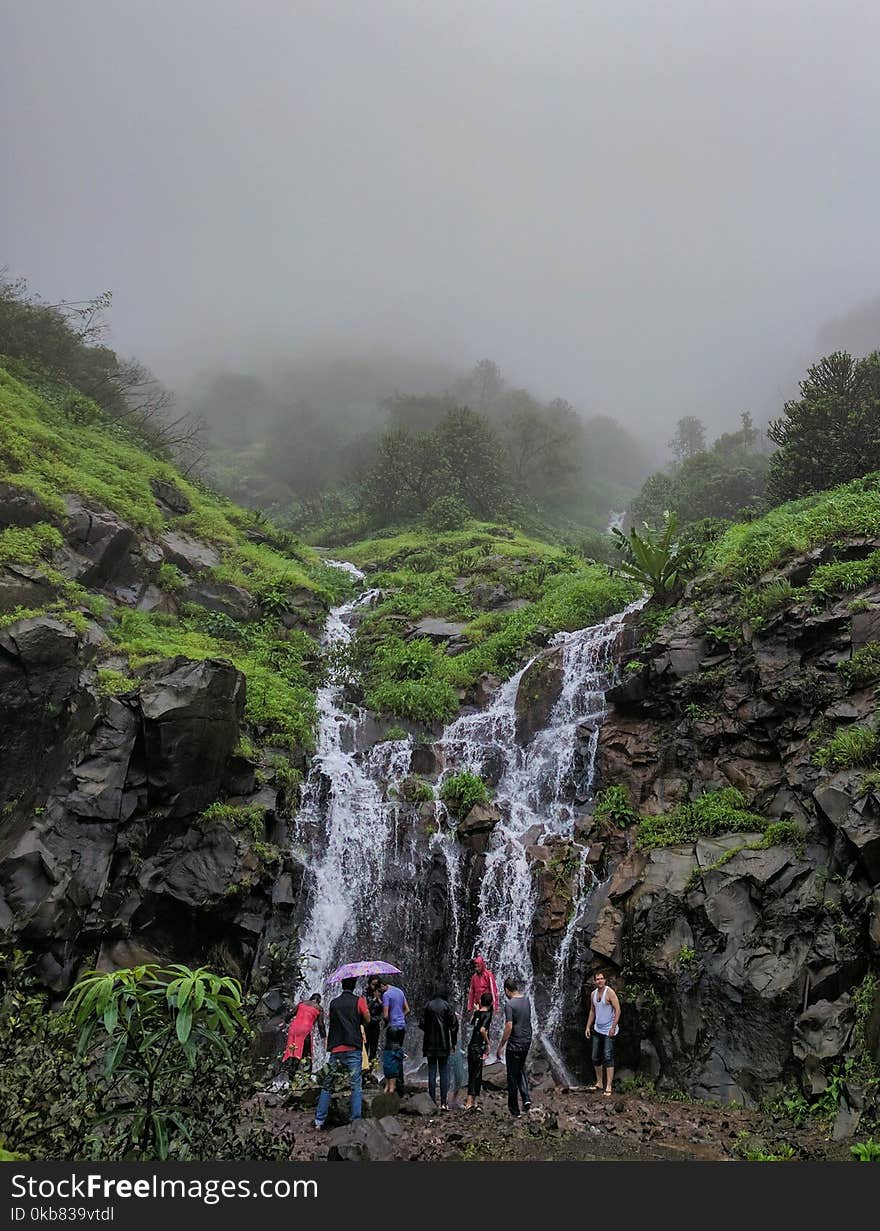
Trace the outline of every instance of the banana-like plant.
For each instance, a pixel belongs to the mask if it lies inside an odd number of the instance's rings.
[[[680,591],[686,578],[696,570],[703,552],[697,544],[682,545],[677,542],[678,524],[674,513],[665,511],[661,528],[652,528],[645,523],[642,534],[634,525],[627,534],[615,527],[612,531],[615,549],[623,556],[621,562],[609,567],[611,573],[625,576],[650,591],[652,598],[666,603]]]
[[[215,1063],[229,1056],[230,1043],[251,1031],[243,1011],[241,988],[237,981],[201,967],[195,970],[183,965],[161,966],[151,964],[109,972],[90,971],[71,990],[65,1006],[78,1033],[78,1054],[103,1061],[94,1078],[104,1089],[106,1110],[99,1120],[116,1126],[113,1146],[118,1156],[166,1159],[176,1143],[188,1137],[187,1114],[180,1091],[195,1077],[197,1063],[207,1057]]]

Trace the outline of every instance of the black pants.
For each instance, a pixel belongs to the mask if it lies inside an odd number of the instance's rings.
[[[372,1062],[375,1058],[377,1054],[380,1033],[381,1021],[371,1021],[368,1025],[364,1027],[366,1040],[368,1059]]]
[[[439,1057],[431,1056],[427,1057],[428,1069],[428,1088],[431,1099],[436,1103],[436,1078],[439,1071],[440,1087],[440,1104],[446,1107],[448,1094],[449,1066],[449,1055]]]
[[[523,1047],[512,1047],[508,1044],[505,1054],[508,1095],[508,1104],[511,1115],[516,1116],[520,1115],[519,1098],[522,1097],[523,1111],[530,1105],[530,1099],[528,1086],[525,1070],[525,1066],[530,1044]]]
[[[480,1097],[482,1086],[483,1056],[482,1051],[469,1048],[467,1053],[468,1071],[468,1095],[472,1097]]]

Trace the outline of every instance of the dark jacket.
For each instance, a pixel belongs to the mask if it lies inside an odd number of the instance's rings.
[[[440,998],[435,998],[428,1003],[423,1012],[420,1027],[424,1033],[423,1054],[427,1057],[447,1057],[457,1044],[458,1024],[455,1013],[447,1000]]]
[[[358,997],[352,992],[344,990],[330,1002],[329,1013],[329,1026],[327,1048],[330,1052],[337,1046],[346,1046],[360,1050],[362,1046],[361,1019],[358,1009]]]

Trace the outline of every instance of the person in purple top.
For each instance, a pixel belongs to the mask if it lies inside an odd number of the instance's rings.
[[[406,1015],[410,1010],[405,994],[401,988],[383,981],[382,990],[383,1017],[386,1027],[385,1043],[391,1045],[402,1044],[406,1025]]]

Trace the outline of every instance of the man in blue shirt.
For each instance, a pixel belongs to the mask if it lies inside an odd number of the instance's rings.
[[[383,1011],[383,1017],[386,1027],[384,1047],[386,1051],[393,1049],[400,1051],[400,1066],[402,1075],[403,1044],[406,1024],[406,1015],[410,1009],[403,990],[383,980],[381,984]],[[386,1094],[395,1092],[398,1077],[389,1075],[386,1070]]]

